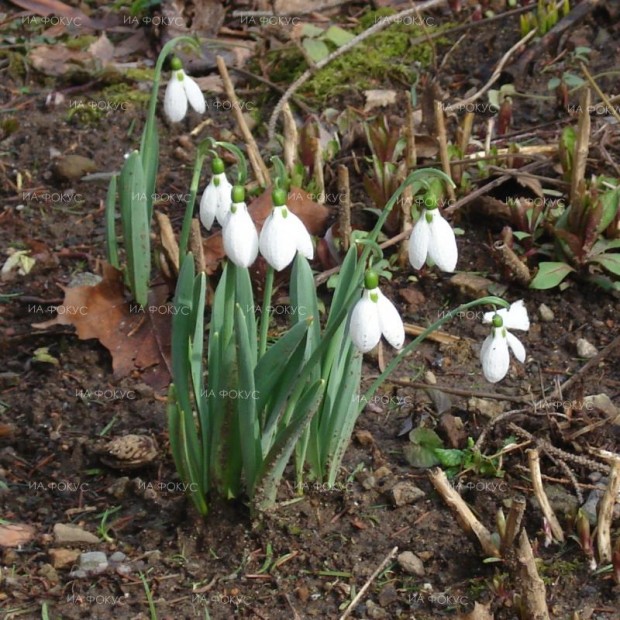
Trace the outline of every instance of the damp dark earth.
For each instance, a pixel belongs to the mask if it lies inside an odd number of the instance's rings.
[[[618,620],[620,606],[620,6],[611,0],[351,1],[130,1],[10,0],[0,6],[0,619],[319,619]],[[206,215],[203,191],[226,197]],[[223,173],[243,194],[211,178]],[[345,412],[325,431],[324,420],[335,411]]]

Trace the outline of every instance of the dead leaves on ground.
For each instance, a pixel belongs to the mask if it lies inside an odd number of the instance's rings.
[[[168,287],[154,287],[149,296],[149,307],[142,308],[130,303],[125,296],[125,288],[121,272],[106,264],[103,269],[103,280],[94,286],[61,287],[65,294],[64,303],[57,308],[58,315],[50,321],[32,325],[36,328],[44,329],[57,325],[69,325],[74,327],[80,340],[96,339],[111,352],[114,376],[118,379],[140,371],[142,380],[158,390],[166,388],[170,380],[169,366],[171,334],[171,307],[166,302],[168,295]]]

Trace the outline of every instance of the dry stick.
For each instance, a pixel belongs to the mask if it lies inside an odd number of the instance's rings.
[[[206,269],[201,231],[201,226],[199,221],[197,218],[193,218],[191,224],[188,246],[194,257],[196,262],[196,273],[206,273]]]
[[[449,113],[461,109],[468,104],[473,102],[480,98],[484,93],[488,91],[491,87],[500,77],[505,66],[515,51],[526,43],[535,36],[536,31],[535,29],[522,38],[505,53],[498,63],[490,79],[481,89],[471,96],[463,100],[457,102],[444,108],[445,113]]]
[[[455,204],[448,207],[444,210],[444,214],[448,215],[479,197],[488,193],[493,189],[512,179],[520,171],[515,171],[514,173],[508,174],[504,174],[474,191],[457,201]],[[521,171],[526,172],[547,164],[546,162],[535,161],[523,167]]]
[[[585,184],[584,180],[589,148],[591,123],[589,109],[591,98],[591,93],[588,87],[584,87],[581,94],[580,101],[580,108],[576,140],[573,156],[573,164],[571,178],[571,184],[569,197],[573,209],[580,209],[585,191]]]
[[[356,597],[354,598],[341,616],[339,620],[345,620],[350,614],[361,600],[372,583],[388,564],[396,555],[398,551],[398,547],[394,547],[384,559],[378,567],[362,587]]]
[[[344,165],[338,165],[337,169],[338,181],[339,205],[339,226],[342,248],[345,253],[348,251],[350,244],[350,237],[352,232],[351,223],[351,201],[350,190],[349,173],[348,168]]]
[[[318,195],[317,198],[317,202],[321,204],[325,204],[325,189],[323,165],[324,161],[323,156],[323,152],[320,139],[317,137],[312,139],[313,153],[314,159],[313,163],[314,173],[314,179],[316,186]]]
[[[526,501],[524,497],[519,496],[512,499],[509,513],[506,522],[505,533],[501,536],[500,549],[502,555],[505,555],[506,551],[512,548],[515,539],[520,529],[522,519],[526,506]]]
[[[616,110],[611,101],[600,88],[588,70],[585,64],[581,61],[580,66],[583,73],[588,81],[604,103],[607,107],[608,111],[620,122],[620,114]]]
[[[538,449],[527,450],[531,476],[531,481],[533,486],[534,492],[544,516],[549,524],[552,533],[555,539],[560,542],[564,542],[564,533],[555,515],[544,490],[541,476],[540,463],[540,457]]]
[[[332,61],[349,51],[359,43],[386,28],[394,22],[401,21],[405,17],[423,11],[445,5],[448,0],[428,0],[415,7],[407,9],[393,15],[384,17],[370,28],[358,35],[346,44],[339,48],[307,70],[289,87],[284,95],[277,104],[273,111],[268,124],[268,134],[269,140],[273,140],[275,136],[276,124],[283,106],[300,87],[316,72],[324,67]],[[428,37],[422,36],[414,39],[410,42],[411,46],[427,42]]]
[[[415,135],[414,112],[413,105],[410,97],[406,97],[405,144],[405,158],[407,175],[415,168],[417,161],[417,155]],[[405,188],[401,196],[401,232],[409,234],[413,227],[411,207],[413,200],[413,192],[412,188],[409,184]],[[398,262],[401,267],[405,266],[408,260],[408,242],[406,236],[401,242],[399,250]]]
[[[297,158],[298,141],[299,141],[297,126],[290,107],[288,103],[283,108],[283,119],[284,133],[283,152],[284,164],[289,174],[294,172],[295,165]]]
[[[164,256],[169,266],[173,269],[175,273],[174,275],[178,275],[179,271],[179,248],[168,216],[159,212],[155,214],[160,231],[160,238]]]
[[[523,397],[517,397],[494,393],[486,392],[480,392],[440,385],[434,385],[431,387],[426,383],[394,378],[390,378],[389,382],[395,385],[417,389],[431,389],[459,396],[465,396],[503,400],[511,402],[524,403],[529,402]],[[526,409],[513,410],[515,411],[506,412],[506,414],[513,414],[519,412],[524,412],[529,411]],[[376,379],[380,375],[369,375],[368,379]],[[505,415],[501,414],[492,420],[493,424],[499,418]],[[478,448],[476,443],[476,450]]]
[[[592,368],[613,351],[620,343],[620,336],[617,336],[613,341],[581,367],[578,371],[553,391],[549,398],[551,399],[561,396],[559,395],[569,387],[582,375]]]
[[[466,533],[471,534],[473,533],[480,543],[485,554],[490,557],[500,557],[500,553],[493,541],[491,534],[487,528],[477,519],[458,493],[449,482],[444,471],[436,467],[428,473],[430,481],[452,511],[456,514],[457,520]]]
[[[531,545],[526,532],[523,528],[519,538],[519,546],[517,560],[520,566],[521,599],[525,609],[525,617],[529,620],[549,620],[549,614],[546,601],[546,593],[544,583],[538,573]]]
[[[575,464],[593,471],[598,471],[607,475],[609,472],[609,467],[603,464],[583,456],[573,454],[560,449],[554,446],[546,440],[536,437],[524,429],[513,423],[509,423],[508,428],[521,437],[530,441],[535,445],[543,450],[550,455],[555,456],[562,460],[571,462]]]
[[[618,494],[620,490],[620,459],[615,459],[612,465],[607,488],[600,503],[596,535],[599,560],[602,564],[611,562],[612,558],[611,527],[614,505],[617,500]]]
[[[232,109],[238,126],[241,132],[243,139],[246,144],[249,159],[255,175],[256,179],[261,187],[265,187],[269,184],[270,180],[268,169],[261,157],[259,150],[252,134],[247,125],[240,106],[226,66],[224,60],[220,55],[216,57],[218,69],[222,78],[225,91],[232,105]]]
[[[447,139],[443,109],[443,104],[439,101],[434,101],[435,122],[437,129],[437,136],[439,143],[439,150],[441,163],[443,171],[448,177],[452,178],[450,166],[450,160],[448,152],[448,148]],[[451,202],[455,202],[456,198],[454,188],[451,184],[447,184],[448,192]]]
[[[474,449],[480,452],[489,431],[499,422],[515,414],[527,412],[529,409],[520,409],[512,410],[501,413],[490,420],[481,433],[474,445]],[[524,398],[516,402],[527,402]],[[494,397],[499,399],[499,396]],[[507,397],[501,399],[507,399]]]

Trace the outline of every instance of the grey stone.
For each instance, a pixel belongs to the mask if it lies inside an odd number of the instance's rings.
[[[400,553],[397,559],[399,565],[405,572],[416,575],[421,577],[425,575],[425,570],[421,559],[413,553],[408,551]]]
[[[69,524],[56,523],[53,528],[55,542],[59,544],[76,543],[85,543],[96,544],[100,543],[99,538],[93,534],[75,525]]]

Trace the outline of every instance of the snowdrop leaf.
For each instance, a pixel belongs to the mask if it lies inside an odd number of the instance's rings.
[[[541,262],[537,273],[530,284],[530,288],[543,290],[552,288],[560,284],[574,269],[564,262]]]

